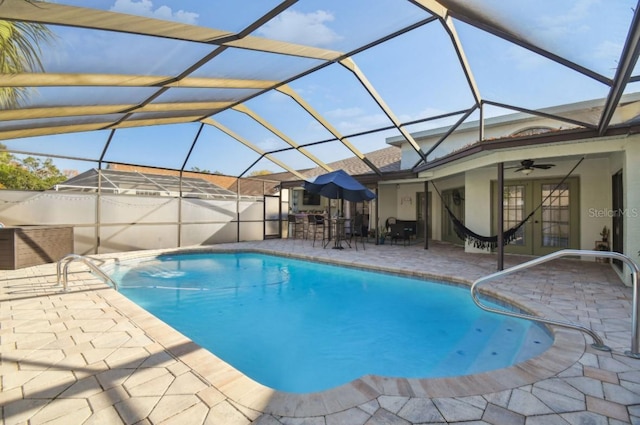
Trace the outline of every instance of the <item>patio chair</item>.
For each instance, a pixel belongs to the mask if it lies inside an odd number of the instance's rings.
[[[411,233],[410,229],[407,228],[404,223],[392,223],[390,228],[390,232],[391,244],[399,242],[397,240],[402,240],[404,245],[410,244],[410,239]]]
[[[313,245],[315,248],[315,242],[318,235],[321,235],[321,240],[324,246],[324,242],[327,238],[327,234],[326,221],[324,216],[320,214],[311,214],[307,216],[308,220],[307,238],[311,238],[311,235],[313,235]]]
[[[384,236],[387,237],[391,238],[391,225],[396,224],[397,220],[395,217],[388,217],[385,222],[384,233],[385,231]]]
[[[301,239],[304,239],[305,234],[304,223],[304,218],[295,214],[288,214],[288,225],[289,227],[288,238],[296,239],[299,234]]]
[[[365,239],[367,235],[368,231],[368,226],[365,225],[364,220],[364,215],[357,214],[351,222],[350,239],[355,238],[355,246],[357,251],[358,239],[359,237],[365,250],[366,250],[365,243]]]

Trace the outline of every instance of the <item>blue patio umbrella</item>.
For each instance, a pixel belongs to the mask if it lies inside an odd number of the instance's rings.
[[[342,170],[337,170],[326,174],[318,176],[312,181],[304,181],[303,188],[309,192],[318,194],[331,199],[341,199],[356,202],[375,199],[376,195],[351,176]]]

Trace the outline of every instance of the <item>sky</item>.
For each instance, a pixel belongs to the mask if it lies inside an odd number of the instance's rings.
[[[408,122],[470,108],[475,102],[448,33],[437,20],[353,56],[355,62],[401,122]],[[481,5],[488,15],[511,31],[608,78],[613,77],[635,5],[635,1],[581,0],[558,2],[554,0],[464,0],[467,6]],[[513,44],[483,32],[463,22],[453,21],[482,98],[532,109],[607,97],[608,86]],[[251,35],[347,52],[431,15],[402,0],[376,0],[374,8],[369,0],[301,0]],[[58,39],[42,53],[45,69],[50,72],[175,75],[212,51],[209,45],[73,28],[53,27]],[[392,125],[389,119],[347,68],[334,64],[293,81],[288,84],[344,136]],[[272,0],[197,1],[189,0],[61,0],[57,3],[107,10],[237,32],[279,3]],[[180,169],[199,128],[198,123],[117,130],[104,159]],[[231,49],[194,72],[194,76],[267,79],[287,78],[321,63],[315,60]],[[328,140],[334,137],[287,96],[273,90],[245,103],[247,107],[261,115],[298,144]],[[223,133],[206,125],[185,167],[237,175],[247,170],[260,157]],[[155,90],[147,88],[50,88],[39,88],[29,101],[31,107],[67,104],[116,104],[142,101]],[[92,158],[99,158],[109,131],[94,132],[4,141],[10,149]],[[289,145],[238,111],[224,111],[213,118],[265,151],[282,149]],[[238,94],[222,89],[171,89],[157,101],[172,102],[232,98]],[[386,138],[400,134],[395,130],[364,136],[353,136],[348,139],[363,153],[387,147]],[[338,141],[307,148],[326,163],[352,155]],[[274,154],[296,170],[316,166],[296,151]],[[59,168],[83,170],[97,165],[93,163],[54,159]],[[456,122],[457,117],[409,127],[412,132]],[[273,164],[262,159],[251,170],[283,171]],[[512,112],[488,107],[485,116]]]

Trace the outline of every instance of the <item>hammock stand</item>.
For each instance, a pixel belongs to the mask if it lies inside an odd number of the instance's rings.
[[[494,249],[498,246],[498,236],[485,236],[477,234],[463,224],[454,214],[446,204],[439,191],[432,180],[432,184],[446,210],[453,225],[454,231],[456,235],[469,244],[476,248],[485,249],[489,248]],[[536,208],[519,223],[507,230],[503,232],[503,243],[506,245],[514,240],[518,231],[552,195],[559,188],[581,163],[585,159],[582,157],[574,167],[569,172],[542,201]]]

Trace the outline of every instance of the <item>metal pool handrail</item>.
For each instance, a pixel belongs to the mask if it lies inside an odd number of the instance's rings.
[[[631,350],[624,352],[628,356],[634,358],[640,358],[640,324],[638,320],[638,312],[640,308],[640,301],[638,289],[638,275],[640,270],[637,264],[629,257],[620,253],[607,251],[577,250],[566,249],[552,253],[483,277],[475,281],[471,287],[471,295],[475,303],[484,310],[495,313],[539,322],[547,324],[578,330],[589,334],[594,340],[592,347],[599,350],[606,351],[612,351],[594,331],[584,326],[568,322],[564,322],[506,310],[493,308],[483,304],[480,300],[477,291],[479,285],[497,278],[560,258],[578,256],[608,258],[617,259],[625,263],[630,269],[633,289]]]
[[[76,254],[69,254],[58,261],[56,269],[57,275],[57,284],[63,283],[64,292],[68,290],[68,268],[70,263],[74,261],[80,261],[90,268],[95,273],[107,283],[110,283],[115,290],[118,291],[118,284],[105,273],[95,264],[91,258]]]

